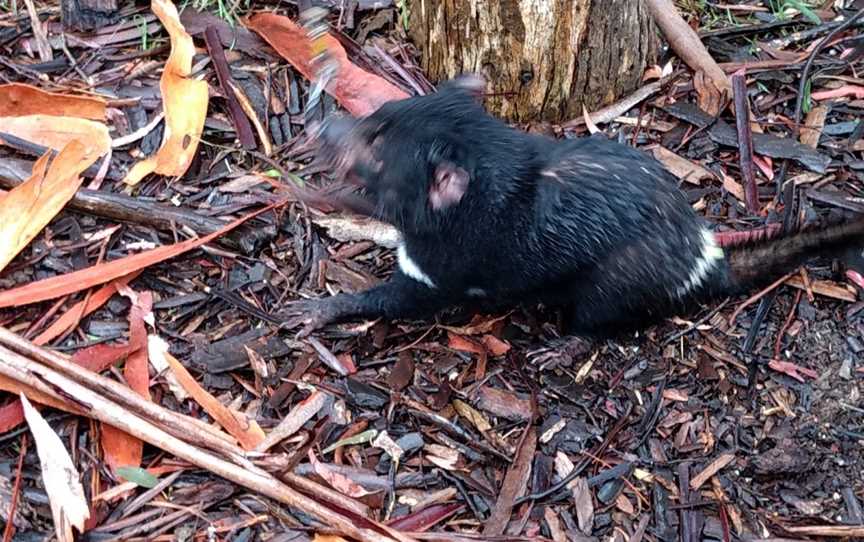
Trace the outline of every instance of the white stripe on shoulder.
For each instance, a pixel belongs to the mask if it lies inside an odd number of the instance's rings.
[[[725,255],[723,250],[717,243],[716,238],[713,232],[707,228],[703,228],[701,232],[702,244],[700,256],[697,258],[686,282],[677,289],[678,296],[682,296],[701,285],[704,280],[709,276],[710,272]]]
[[[406,248],[404,244],[400,244],[397,250],[397,256],[399,268],[405,275],[432,288],[436,288],[434,281],[408,256]]]

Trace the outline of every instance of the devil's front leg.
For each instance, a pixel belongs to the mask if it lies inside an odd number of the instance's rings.
[[[353,319],[370,319],[374,318],[397,319],[430,318],[449,305],[445,294],[437,289],[430,287],[407,276],[400,271],[396,271],[389,281],[365,291],[355,294],[341,293],[328,298],[301,300],[290,303],[283,313],[284,322],[280,327],[292,329],[303,325],[299,337],[308,336],[311,332],[327,325]]]

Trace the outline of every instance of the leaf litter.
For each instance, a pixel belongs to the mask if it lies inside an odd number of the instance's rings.
[[[689,321],[670,319],[631,341],[605,343],[586,353],[571,344],[533,353],[548,340],[554,315],[523,310],[432,323],[378,322],[340,326],[305,342],[279,331],[271,316],[286,298],[354,288],[387,274],[399,235],[385,224],[298,204],[282,183],[318,182],[304,155],[302,107],[310,73],[307,46],[292,6],[256,6],[233,27],[215,15],[155,0],[149,6],[123,7],[111,23],[88,34],[64,28],[58,12],[33,2],[15,19],[0,14],[3,83],[0,90],[0,225],[4,233],[0,269],[1,449],[3,518],[16,518],[4,537],[72,539],[73,531],[117,539],[201,539],[223,534],[226,540],[468,540],[654,540],[855,539],[864,537],[862,478],[864,315],[860,281],[826,266],[791,275],[757,298],[709,307]],[[623,138],[651,153],[679,177],[694,207],[717,223],[720,241],[776,232],[781,208],[773,198],[783,166],[802,198],[801,219],[861,210],[863,126],[858,28],[841,29],[844,1],[780,15],[755,1],[686,11],[689,24],[667,10],[659,27],[680,58],[646,72],[645,86],[614,105],[561,124],[563,131],[580,136],[596,131]],[[411,54],[385,58],[382,46],[406,47],[392,16],[382,39],[348,23],[331,40],[342,70],[323,107],[362,114],[428,85]],[[350,4],[350,20],[398,12],[394,3]],[[733,109],[749,109],[743,125],[729,109],[735,71],[744,90]],[[806,96],[790,88],[810,54],[813,59]],[[750,396],[746,368],[758,366],[755,395]],[[740,346],[752,328],[757,339],[749,351]],[[241,112],[255,129],[251,148]],[[672,6],[667,0],[649,0],[650,10]],[[764,323],[756,314],[770,296]],[[796,121],[797,98],[806,114]]]

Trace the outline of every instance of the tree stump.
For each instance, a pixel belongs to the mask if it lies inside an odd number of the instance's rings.
[[[482,73],[489,82],[492,95],[485,100],[490,111],[511,121],[544,120],[554,122],[570,119],[582,114],[583,106],[590,112],[605,106],[637,89],[646,68],[655,61],[658,41],[652,19],[642,0],[606,0],[602,2],[587,0],[411,0],[409,6],[409,35],[422,54],[422,66],[431,79],[439,81],[466,72]]]

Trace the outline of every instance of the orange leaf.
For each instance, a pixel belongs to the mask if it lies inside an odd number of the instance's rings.
[[[30,142],[36,143],[58,151],[69,143],[76,140],[85,146],[85,156],[89,161],[88,166],[111,150],[111,140],[107,126],[103,123],[87,119],[72,117],[56,116],[41,114],[20,116],[0,116],[0,126],[3,132],[10,134]]]
[[[130,298],[132,304],[129,315],[130,333],[129,347],[131,352],[125,366],[124,376],[131,389],[146,399],[150,399],[149,389],[148,354],[148,344],[145,323],[148,319],[152,321],[152,310],[153,300],[151,292],[147,291],[138,294],[126,285],[119,290],[123,295]]]
[[[217,231],[200,238],[193,239],[170,245],[160,247],[130,256],[97,265],[67,274],[33,282],[17,288],[0,292],[0,308],[27,304],[52,299],[98,285],[129,274],[201,246],[235,228],[247,220],[278,205],[273,204],[234,221]]]
[[[237,440],[245,450],[253,450],[265,437],[264,433],[253,419],[245,424],[231,410],[226,407],[202,387],[197,382],[181,363],[168,353],[164,352],[165,358],[183,389],[223,428]]]
[[[479,354],[483,354],[486,352],[484,347],[476,342],[448,331],[448,347],[460,351]]]
[[[121,359],[130,354],[131,349],[129,345],[122,345],[116,346],[102,343],[78,350],[70,357],[75,364],[93,372],[98,373],[115,364]]]
[[[206,82],[191,79],[192,60],[195,53],[193,41],[180,22],[177,10],[172,2],[165,0],[152,0],[151,9],[163,24],[170,36],[171,50],[160,81],[160,87],[165,115],[165,127],[162,145],[155,155],[135,164],[128,173],[125,182],[133,186],[147,175],[153,172],[168,176],[180,176],[185,173],[194,158],[203,128],[208,106],[208,87]]]
[[[0,271],[4,268],[62,209],[75,193],[82,182],[80,175],[90,164],[84,157],[84,147],[76,141],[71,141],[56,157],[45,172],[49,154],[43,155],[34,165],[31,177],[0,198]]]
[[[407,93],[376,75],[369,73],[350,62],[344,49],[338,40],[327,34],[323,39],[330,55],[339,64],[338,75],[326,91],[332,95],[354,116],[365,116],[373,112],[386,102],[408,98]],[[287,17],[268,12],[257,14],[246,22],[247,27],[256,32],[273,47],[281,56],[287,60],[305,77],[310,80],[315,76],[310,64],[311,46],[305,30]]]
[[[0,85],[0,116],[19,116],[40,114],[84,118],[97,121],[105,120],[106,103],[103,98],[92,96],[79,96],[48,92],[32,86],[20,83]]]
[[[107,424],[102,423],[101,442],[104,453],[104,458],[106,463],[111,470],[116,473],[118,468],[127,467],[136,468],[140,466],[143,456],[143,443],[137,438],[126,433],[121,430]]]
[[[479,315],[475,315],[469,323],[465,326],[458,327],[446,326],[439,326],[444,329],[460,335],[472,335],[485,334],[489,333],[505,319],[510,315],[509,313],[502,316],[493,318],[489,318]]]
[[[132,301],[129,317],[130,337],[128,349],[130,353],[124,367],[124,377],[130,388],[145,399],[150,400],[147,339],[145,320],[148,314],[152,312],[152,294],[148,292],[137,293],[127,286],[123,286],[121,292]],[[143,442],[138,438],[106,424],[102,424],[102,437],[101,441],[107,465],[114,471],[121,467],[139,467],[143,458]]]
[[[0,434],[10,431],[22,423],[24,419],[23,411],[23,407],[19,399],[16,399],[0,408]]]
[[[40,346],[48,343],[78,324],[80,319],[96,311],[114,295],[120,286],[125,286],[142,272],[139,270],[117,279],[97,290],[94,294],[77,303],[56,320],[51,326],[34,339],[33,343]]]
[[[492,335],[487,335],[482,336],[482,341],[485,347],[491,352],[493,356],[499,357],[504,355],[510,350],[511,346],[506,342]]]

